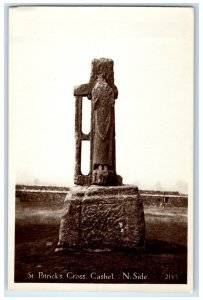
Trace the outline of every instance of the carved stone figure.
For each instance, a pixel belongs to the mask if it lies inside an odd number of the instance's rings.
[[[98,184],[104,184],[111,183],[111,178],[107,178],[111,175],[113,176],[114,160],[114,138],[115,132],[114,125],[112,121],[114,110],[114,94],[112,88],[107,84],[102,75],[99,75],[98,79],[92,91],[93,122],[93,139],[93,168],[94,174],[93,183]],[[102,180],[98,179],[101,174],[104,179]]]
[[[114,108],[115,100],[118,95],[118,91],[114,83],[113,60],[102,58],[92,60],[92,71],[89,84],[84,84],[75,88],[74,93],[76,97],[76,157],[75,180],[75,184],[86,185],[96,184],[99,185],[117,185],[122,183],[122,178],[116,174],[115,139],[115,117]],[[82,126],[82,97],[85,96],[91,100],[92,105],[91,106],[92,113],[91,114],[91,131],[89,135],[84,135],[81,130]],[[89,140],[91,145],[90,146],[91,151],[90,158],[90,174],[86,176],[81,174],[81,140]]]

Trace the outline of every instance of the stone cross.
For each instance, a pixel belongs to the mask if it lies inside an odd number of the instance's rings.
[[[74,179],[74,183],[80,185],[118,185],[122,184],[122,178],[116,174],[115,134],[115,112],[114,110],[115,100],[118,96],[118,90],[114,83],[113,60],[104,58],[99,59],[94,59],[92,62],[92,69],[90,79],[88,84],[83,84],[74,88],[75,104],[75,129],[76,151],[75,174]],[[87,97],[91,102],[91,127],[89,135],[82,132],[82,107],[83,97]],[[81,153],[82,141],[89,140],[90,142],[90,171],[88,175],[83,175],[81,172]]]
[[[77,185],[70,189],[65,199],[59,234],[59,240],[55,252],[62,252],[67,250],[82,249],[90,251],[110,251],[114,249],[137,249],[144,248],[145,240],[145,225],[143,205],[143,201],[140,197],[138,187],[133,185],[123,185],[121,177],[116,172],[115,133],[115,118],[114,105],[118,95],[118,91],[114,83],[113,60],[101,58],[92,60],[92,70],[89,83],[80,85],[74,89],[75,101],[75,123],[76,157],[74,183]],[[83,97],[87,97],[91,102],[91,126],[90,131],[87,135],[82,132],[82,107]],[[90,142],[90,171],[88,175],[81,174],[81,152],[82,142],[86,140]]]

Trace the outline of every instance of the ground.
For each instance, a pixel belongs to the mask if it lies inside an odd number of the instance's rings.
[[[170,284],[178,283],[187,284],[187,207],[176,207],[168,205],[162,206],[145,206],[146,237],[145,244],[145,249],[141,251],[134,251],[130,250],[122,251],[118,249],[113,252],[85,252],[79,249],[65,253],[64,255],[57,255],[54,251],[58,241],[58,236],[62,207],[62,203],[48,204],[38,204],[37,201],[30,203],[16,203],[16,210],[15,251],[15,282],[45,282],[104,283],[165,283]]]

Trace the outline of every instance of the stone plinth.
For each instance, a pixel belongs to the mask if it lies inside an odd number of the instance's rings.
[[[72,188],[65,199],[63,216],[61,222],[59,236],[59,242],[56,251],[62,250],[65,248],[72,248],[76,247],[98,249],[108,248],[112,249],[117,248],[129,248],[133,249],[144,247],[145,233],[145,226],[143,206],[143,202],[139,196],[138,187],[130,185],[101,187],[93,185],[89,187],[79,186]]]

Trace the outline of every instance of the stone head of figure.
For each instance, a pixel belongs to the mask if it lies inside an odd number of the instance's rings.
[[[103,79],[111,86],[114,85],[114,79],[113,64],[113,60],[111,59],[105,58],[102,58],[98,59],[94,59],[92,62],[92,69],[91,73],[90,82],[91,83],[94,85],[95,82],[98,78],[98,76],[102,75]]]
[[[114,93],[114,98],[116,99],[118,96],[118,92],[117,88],[114,83],[114,72],[113,67],[114,69],[114,63],[112,59],[106,58],[101,58],[99,59],[94,59],[92,62],[92,68],[91,72],[90,81],[89,82],[91,87],[93,88],[98,80],[104,81],[113,89]],[[91,92],[88,98],[91,99]]]

